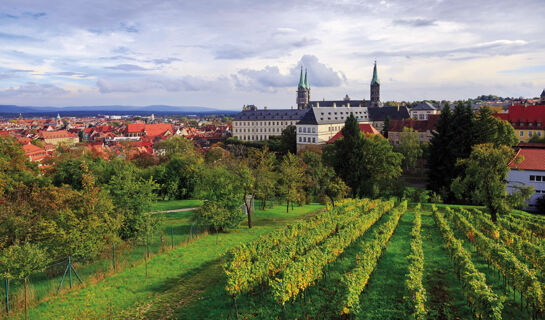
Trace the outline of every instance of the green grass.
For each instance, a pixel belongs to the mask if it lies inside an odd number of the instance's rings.
[[[285,224],[289,223],[323,207],[318,204],[296,207],[286,215],[284,207],[276,207],[263,211],[257,210],[254,216],[255,226],[249,230],[243,221],[240,227],[218,235],[204,236],[187,245],[183,242],[187,237],[190,226],[190,212],[167,213],[162,229],[165,233],[163,240],[164,253],[157,254],[161,249],[161,241],[156,239],[152,244],[152,250],[155,254],[148,263],[148,278],[145,277],[145,266],[143,262],[144,247],[140,246],[129,252],[136,260],[117,273],[112,274],[102,279],[86,279],[86,285],[45,301],[32,308],[29,314],[32,319],[91,319],[126,318],[131,319],[146,312],[157,303],[161,306],[161,301],[167,301],[163,306],[171,305],[175,300],[169,299],[169,295],[179,282],[197,275],[201,277],[201,281],[188,283],[189,287],[202,285],[215,276],[222,276],[220,262],[226,251],[239,244],[250,241]],[[180,244],[172,250],[168,250],[170,225],[175,225],[174,233],[175,241]],[[199,293],[192,289],[189,294]],[[78,272],[84,273],[82,268],[78,268]],[[112,263],[106,259],[106,265]],[[176,294],[170,298],[177,298]]]
[[[153,205],[151,210],[152,212],[172,210],[179,209],[193,208],[201,206],[203,202],[202,200],[193,199],[190,199],[186,200],[176,200],[162,201],[158,201]]]

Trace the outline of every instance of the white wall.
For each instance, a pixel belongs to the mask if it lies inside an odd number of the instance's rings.
[[[512,186],[520,186],[525,185],[534,187],[534,193],[528,201],[529,207],[531,209],[535,209],[535,204],[539,198],[545,194],[545,181],[530,181],[530,175],[539,176],[545,176],[545,171],[529,170],[512,170],[508,173],[507,180],[507,191],[511,193],[514,189],[513,190]]]

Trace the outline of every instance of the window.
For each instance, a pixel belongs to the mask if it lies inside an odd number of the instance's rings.
[[[302,131],[302,128],[300,127],[299,126],[298,130],[301,134]]]
[[[305,126],[303,129],[303,133],[306,133],[307,131]]]
[[[302,137],[299,137],[299,142],[302,142]]]
[[[316,143],[316,138],[313,137],[312,140],[313,143]]]
[[[524,135],[524,131],[520,131],[519,134],[520,137],[523,137]]]
[[[530,175],[530,179],[528,180],[532,181],[535,181],[535,176],[534,175]]]
[[[541,182],[542,180],[542,176],[536,176],[536,181]]]
[[[532,137],[533,133],[533,131],[529,131],[528,134],[529,137]]]

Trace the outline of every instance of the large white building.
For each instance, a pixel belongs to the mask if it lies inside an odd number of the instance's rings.
[[[507,177],[507,188],[509,192],[516,191],[516,188],[522,186],[534,186],[534,193],[527,202],[530,210],[535,210],[535,206],[538,198],[545,196],[545,149],[539,148],[521,148],[517,153],[516,157],[509,165],[510,170]],[[519,164],[518,161],[522,157],[524,158]]]

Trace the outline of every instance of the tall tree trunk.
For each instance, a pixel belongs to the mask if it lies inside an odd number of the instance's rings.
[[[247,211],[248,223],[248,228],[252,228],[252,216],[251,207],[248,201],[247,194],[245,191],[244,196],[244,203],[246,207]]]
[[[147,259],[147,255],[146,253],[144,254],[145,258],[145,270],[146,278],[148,278],[148,267],[147,263],[148,257]]]
[[[25,320],[29,319],[28,318],[27,313],[27,277],[25,277],[24,280],[24,295],[25,311]]]
[[[330,196],[330,199],[332,203],[332,207],[335,208],[334,198]]]
[[[289,203],[289,199],[290,198],[286,199],[287,203],[286,212],[289,213],[289,207],[290,201]]]

